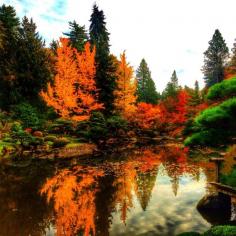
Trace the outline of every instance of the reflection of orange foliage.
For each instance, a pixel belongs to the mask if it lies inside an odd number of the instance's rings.
[[[46,194],[48,203],[53,200],[54,204],[54,208],[56,213],[56,227],[58,236],[65,235],[69,236],[74,235],[83,230],[84,235],[87,236],[92,234],[95,235],[95,226],[94,222],[95,210],[95,196],[97,189],[97,179],[101,176],[103,176],[103,171],[98,170],[93,168],[85,168],[78,166],[72,170],[68,170],[68,169],[61,171],[56,175],[50,179],[44,184],[40,192],[42,194]]]
[[[121,213],[121,220],[125,223],[127,215],[127,211],[133,206],[132,199],[132,190],[134,187],[134,181],[136,174],[136,172],[135,167],[133,162],[126,162],[126,163],[118,165],[115,171],[117,177],[113,185],[116,186],[117,189],[115,197],[115,201],[118,206]]]
[[[136,81],[133,81],[133,70],[131,66],[127,63],[126,58],[125,51],[120,57],[121,61],[118,62],[117,78],[117,88],[114,92],[115,98],[115,103],[114,101],[115,109],[125,118],[129,118],[133,115],[136,110],[136,98],[135,94],[136,90]]]
[[[60,45],[57,50],[56,73],[54,80],[53,85],[49,83],[47,87],[47,91],[40,93],[42,97],[48,106],[52,106],[56,111],[60,115],[64,118],[79,121],[88,119],[92,111],[102,108],[101,104],[98,104],[96,100],[97,96],[95,82],[94,78],[95,74],[95,49],[91,52],[89,43],[85,44],[85,48],[83,52],[79,53],[69,45],[69,40],[61,37],[60,41]]]
[[[141,156],[137,157],[136,161],[138,162],[138,166],[137,169],[142,172],[145,172],[153,170],[156,167],[161,163],[161,158],[160,154],[155,154],[152,150],[148,149],[147,149],[142,152]]]
[[[146,129],[153,128],[159,125],[161,118],[161,111],[159,107],[160,106],[149,104],[142,102],[137,105],[137,111],[135,115],[132,120],[135,124],[141,128]]]

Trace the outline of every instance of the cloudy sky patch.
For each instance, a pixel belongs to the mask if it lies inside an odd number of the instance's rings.
[[[203,87],[201,68],[203,64],[203,52],[208,48],[208,42],[217,28],[220,30],[230,49],[236,36],[235,23],[235,14],[234,10],[236,6],[236,0],[177,0],[118,0],[96,0],[99,7],[104,10],[107,22],[107,27],[110,33],[111,52],[117,56],[125,50],[129,61],[136,69],[143,57],[146,59],[152,72],[153,78],[159,91],[163,90],[166,84],[169,80],[174,69],[176,70],[181,85],[193,86],[196,79]],[[89,21],[94,0],[42,0],[38,1],[26,0],[0,0],[1,4],[9,4],[15,7],[19,16],[22,17],[26,14],[27,16],[32,17],[37,24],[40,34],[45,38],[48,43],[53,39],[58,39],[63,33],[68,31],[68,21],[76,20],[79,24],[84,25],[89,29]]]

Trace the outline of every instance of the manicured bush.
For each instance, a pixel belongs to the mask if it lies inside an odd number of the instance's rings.
[[[225,225],[223,226],[217,226],[213,227],[209,230],[203,234],[201,235],[206,236],[235,236],[236,234],[236,226],[233,226]]]
[[[222,143],[229,143],[232,137],[236,136],[236,98],[231,98],[222,103],[218,106],[209,108],[203,111],[200,115],[195,118],[194,124],[196,133],[191,136],[185,140],[185,145],[191,146],[198,145],[204,145],[215,146]]]
[[[225,99],[227,98],[236,96],[236,78],[232,78],[232,79],[225,80],[220,83],[218,83],[211,87],[210,88],[207,95],[207,99],[210,100],[214,101],[215,100],[220,100]]]

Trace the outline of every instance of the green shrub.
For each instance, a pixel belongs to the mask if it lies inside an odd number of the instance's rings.
[[[54,143],[52,141],[48,141],[46,142],[49,146],[53,146]]]
[[[65,120],[60,118],[60,119],[55,120],[51,125],[50,124],[48,128],[47,128],[49,133],[60,134],[74,134],[75,132],[75,127],[73,122],[68,120]]]
[[[110,131],[111,131],[119,129],[127,129],[127,124],[128,126],[126,119],[125,121],[122,117],[118,116],[111,116],[111,117],[107,119],[107,124]]]
[[[228,185],[232,187],[236,187],[236,168],[234,168],[231,172],[230,174],[225,175],[221,175],[220,178],[222,184]]]
[[[2,141],[7,143],[11,143],[15,141],[11,138],[9,137],[5,137],[7,138],[3,138]]]
[[[185,145],[193,146],[196,145],[204,145],[215,146],[221,143],[226,143],[230,142],[230,139],[236,135],[236,98],[231,98],[226,101],[215,107],[209,108],[203,111],[200,115],[196,117],[194,123],[195,129],[195,133],[191,136],[185,140]]]
[[[14,122],[12,126],[10,135],[14,143],[20,145],[25,148],[29,148],[33,146],[35,147],[36,146],[43,144],[43,138],[37,137],[32,136],[32,135],[25,131],[23,129],[22,125],[18,122]]]
[[[32,106],[28,103],[24,102],[25,103],[21,103],[13,107],[13,118],[21,121],[23,125],[23,128],[28,128],[39,129],[41,125],[40,119],[38,118],[37,109]]]
[[[213,227],[209,230],[202,235],[204,236],[235,236],[236,234],[236,226],[230,226],[227,225],[223,226],[217,226]]]
[[[225,99],[231,97],[236,96],[236,78],[232,78],[232,79],[225,80],[220,83],[218,83],[212,86],[209,90],[207,95],[207,99],[210,100],[214,100]]]
[[[56,148],[62,147],[66,146],[69,142],[69,140],[67,138],[63,137],[64,138],[59,138],[54,141],[53,143],[53,147]]]

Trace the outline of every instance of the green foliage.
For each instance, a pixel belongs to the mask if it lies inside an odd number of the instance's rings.
[[[20,22],[18,17],[16,17],[16,13],[14,8],[10,6],[7,6],[3,4],[0,8],[0,21],[2,32],[1,32],[0,63],[0,106],[6,108],[6,105],[13,102],[16,102],[19,97],[19,93],[15,87],[17,83],[15,79],[16,78],[17,64],[17,52],[18,48],[19,32]]]
[[[220,100],[235,96],[236,96],[236,78],[232,78],[232,79],[225,80],[220,83],[213,85],[209,90],[207,95],[207,99],[210,100],[214,101],[215,100]]]
[[[53,146],[54,148],[58,148],[66,146],[70,141],[66,138],[64,137],[60,138],[59,138],[55,140],[54,139]]]
[[[206,86],[209,87],[213,85],[222,81],[224,77],[224,65],[228,56],[228,48],[219,30],[217,28],[210,42],[209,40],[209,46],[207,50],[204,53],[205,58],[204,59],[204,65],[202,69],[203,73],[204,73]]]
[[[13,118],[21,121],[23,125],[24,128],[28,128],[39,129],[41,125],[41,122],[39,118],[38,119],[38,114],[37,109],[28,103],[24,102],[25,103],[21,103],[18,105],[14,106],[13,111]]]
[[[70,29],[69,33],[62,33],[65,35],[69,37],[73,47],[77,49],[80,52],[84,50],[84,45],[88,40],[88,36],[85,29],[85,26],[81,26],[75,21],[71,22],[69,22],[69,25]]]
[[[20,29],[20,36],[18,44],[19,49],[17,57],[17,79],[18,89],[21,96],[30,101],[32,101],[38,98],[38,94],[46,85],[50,80],[52,76],[51,73],[51,63],[49,55],[47,51],[44,47],[44,42],[36,30],[37,28],[35,24],[31,18],[30,21],[27,17],[23,17]]]
[[[121,134],[119,133],[122,129],[123,131],[127,130],[127,125],[128,127],[127,121],[126,121],[122,118],[119,116],[111,116],[106,119],[102,113],[100,112],[94,112],[89,121],[85,122],[80,122],[78,125],[77,130],[77,134],[79,138],[84,138],[88,140],[92,141],[96,143],[99,143],[113,137],[117,137]]]
[[[23,130],[23,128],[19,122],[14,122],[12,126],[12,127],[10,135],[15,144],[20,145],[20,146],[25,148],[36,147],[39,145],[43,144],[43,139],[41,138],[32,136],[32,135],[27,132]]]
[[[184,144],[187,146],[197,146],[195,145],[204,146],[215,146],[222,143],[223,138],[227,137],[227,134],[223,134],[224,130],[217,130],[219,131],[211,130],[207,130],[203,131],[199,131],[199,132],[193,134],[184,141]],[[224,141],[226,141],[225,139]]]
[[[159,99],[160,99],[160,94],[157,93],[156,89],[155,84],[151,77],[151,73],[145,60],[143,58],[136,73],[137,83],[137,90],[138,102],[142,102],[154,104],[157,104]]]
[[[198,145],[208,145],[213,146],[217,145],[221,143],[225,143],[230,142],[230,138],[236,135],[236,121],[235,123],[236,115],[236,98],[232,98],[228,100],[217,106],[209,108],[203,111],[200,115],[196,117],[194,124],[197,132],[190,137],[186,139],[185,144],[189,146]]]
[[[162,98],[164,99],[168,97],[176,97],[180,89],[180,86],[178,84],[178,79],[175,69],[173,73],[174,74],[172,74],[170,82],[168,82],[166,87],[162,94]]]
[[[219,181],[223,184],[228,185],[232,187],[236,187],[236,168],[234,167],[230,174],[225,175],[221,175],[220,180],[222,181]]]
[[[198,105],[201,104],[202,100],[201,93],[199,88],[199,84],[198,81],[195,81],[195,85],[194,90],[192,89],[186,89],[186,86],[185,89],[188,93],[190,96],[188,103],[189,106],[193,106],[193,107]]]
[[[74,134],[75,130],[75,127],[73,122],[69,120],[65,120],[61,118],[60,118],[58,119],[57,119],[51,124],[47,127],[49,133],[56,134]]]
[[[117,69],[113,62],[112,57],[109,51],[109,34],[106,28],[105,16],[103,11],[98,9],[98,5],[97,7],[96,3],[93,7],[93,11],[91,16],[90,21],[91,22],[89,31],[90,35],[90,41],[92,45],[96,47],[96,74],[95,78],[97,87],[99,91],[99,102],[103,104],[105,108],[104,112],[108,115],[112,114],[114,99],[114,91],[116,87],[116,71]]]
[[[222,226],[217,226],[213,227],[209,230],[203,234],[201,235],[206,236],[235,236],[236,234],[236,226],[224,225],[220,225]]]
[[[0,50],[0,96],[1,108],[8,110],[10,105],[18,104],[23,99],[32,102],[30,103],[37,102],[39,98],[38,94],[41,89],[45,87],[47,83],[51,78],[51,61],[48,50],[45,47],[44,42],[36,30],[36,26],[34,22],[26,17],[23,18],[21,26],[15,12],[14,8],[3,5],[0,9],[0,24],[4,31],[4,37],[2,39]]]
[[[118,129],[127,129],[127,125],[128,125],[127,121],[122,118],[123,117],[117,116],[113,116],[107,119],[107,124],[108,128],[110,131],[114,131]]]

